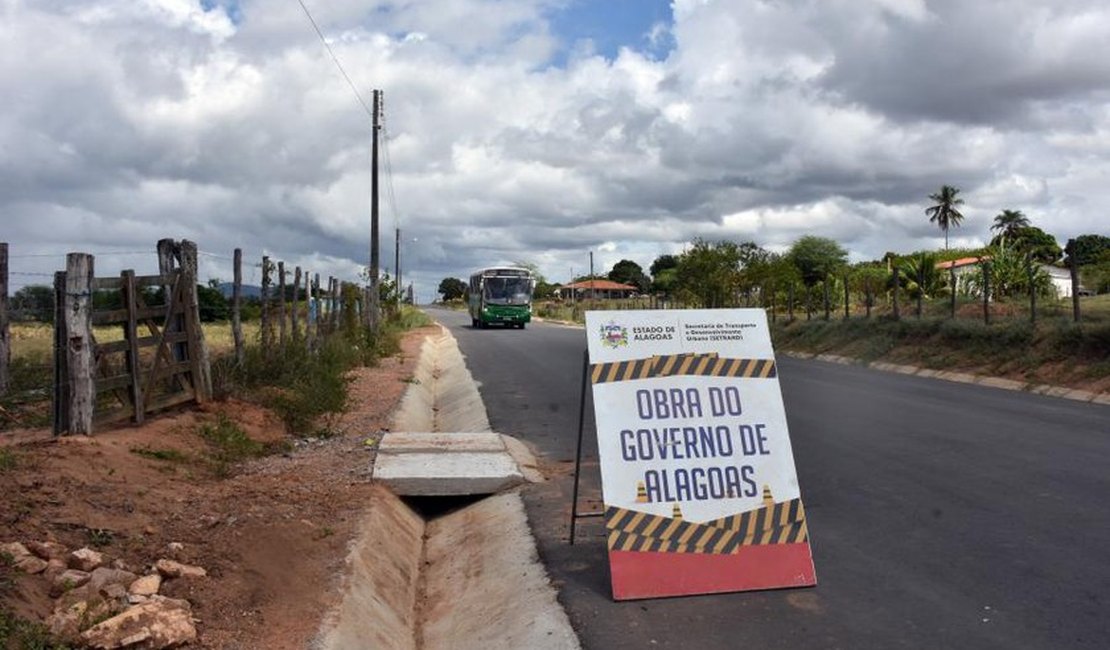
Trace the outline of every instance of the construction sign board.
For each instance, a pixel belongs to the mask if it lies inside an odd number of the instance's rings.
[[[613,596],[619,600],[815,585],[816,581],[807,528],[766,316],[762,309],[586,311],[590,379],[593,391]]]

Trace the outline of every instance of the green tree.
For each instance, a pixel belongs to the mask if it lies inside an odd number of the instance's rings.
[[[786,254],[786,258],[797,268],[803,282],[807,287],[812,287],[845,265],[847,261],[847,252],[836,242],[830,239],[811,235],[807,235],[796,241]]]
[[[1030,273],[1032,261],[1030,257],[1018,250],[1004,239],[997,247],[993,248],[990,254],[990,289],[991,297],[998,298],[1028,295],[1030,284]],[[1037,265],[1033,265],[1032,284],[1038,294],[1048,296],[1053,290],[1051,279],[1045,271]],[[969,277],[968,284],[971,291],[982,295],[984,281],[982,267],[977,272]]]
[[[651,289],[654,291],[669,294],[674,290],[677,282],[677,268],[679,260],[677,256],[669,254],[664,254],[656,258],[651,265],[649,270],[652,277],[652,282]]]
[[[1082,266],[1104,262],[1110,262],[1110,237],[1096,234],[1086,234],[1076,237],[1073,241],[1071,253],[1075,258],[1077,266]]]
[[[900,274],[900,286],[904,287],[911,298],[917,298],[919,293],[926,299],[934,297],[944,289],[947,281],[946,272],[939,271],[936,267],[938,260],[936,255],[931,253],[919,253],[901,258],[898,266]]]
[[[677,256],[670,254],[663,254],[656,258],[651,265],[649,269],[650,274],[654,277],[663,270],[675,268],[678,266],[679,260]]]
[[[642,267],[634,261],[623,259],[614,265],[608,274],[608,279],[612,281],[626,284],[637,287],[638,291],[645,292],[650,288],[651,280],[643,271]]]
[[[676,269],[676,292],[703,307],[710,308],[730,306],[734,302],[733,298],[738,284],[741,256],[737,244],[726,241],[711,243],[698,239],[679,259],[679,263]]]
[[[227,299],[223,295],[218,288],[197,284],[197,293],[200,321],[208,322],[226,321],[230,316],[230,310]]]
[[[993,225],[991,227],[991,231],[998,231],[999,236],[1005,236],[1013,239],[1015,232],[1019,229],[1031,226],[1029,219],[1019,210],[1004,209],[999,215],[995,216]]]
[[[944,184],[939,191],[929,196],[936,204],[926,209],[925,213],[930,217],[930,223],[936,223],[945,233],[945,249],[948,250],[948,235],[950,227],[958,227],[964,217],[957,207],[965,203],[958,196],[960,189]]]
[[[1025,226],[1013,229],[1008,234],[1004,232],[994,237],[990,243],[991,247],[999,247],[1005,240],[1017,252],[1030,256],[1035,260],[1047,264],[1052,264],[1061,258],[1063,251],[1053,236],[1034,226]]]
[[[457,278],[450,277],[442,279],[438,287],[438,293],[441,295],[444,302],[461,299],[464,297],[467,291],[467,283]]]
[[[22,321],[36,321],[52,323],[54,319],[54,291],[52,287],[41,285],[28,285],[15,292],[11,299],[10,304],[13,320]]]

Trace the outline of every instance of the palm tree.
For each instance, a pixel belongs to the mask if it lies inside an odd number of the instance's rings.
[[[928,208],[924,211],[930,218],[930,222],[935,222],[945,232],[945,250],[948,251],[948,232],[951,227],[958,227],[963,218],[962,214],[958,211],[957,206],[963,204],[963,200],[957,197],[960,189],[947,185],[943,185],[938,193],[932,194],[929,198],[937,203],[933,206]]]
[[[992,231],[1000,231],[1000,235],[1012,240],[1020,228],[1030,227],[1030,220],[1019,210],[1004,209],[1001,213],[994,218],[994,223],[991,227]]]

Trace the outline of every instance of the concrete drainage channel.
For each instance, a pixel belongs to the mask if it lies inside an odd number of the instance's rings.
[[[526,482],[543,480],[527,447],[513,438],[491,432],[484,405],[453,337],[444,328],[440,336],[426,338],[412,382],[404,397],[392,430],[380,443],[374,470],[376,483],[361,534],[351,549],[342,601],[326,622],[314,646],[325,650],[384,649],[578,649],[579,643],[540,562],[517,487]]]

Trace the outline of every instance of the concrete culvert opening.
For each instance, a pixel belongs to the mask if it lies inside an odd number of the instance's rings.
[[[350,551],[343,601],[322,630],[316,647],[331,649],[511,649],[528,648],[575,649],[580,647],[537,554],[519,493],[514,491],[487,496],[471,495],[401,498],[380,484],[374,490],[362,534]]]
[[[360,535],[349,551],[342,600],[323,626],[314,647],[330,650],[394,649],[403,650],[461,650],[576,649],[580,646],[539,559],[518,486],[543,480],[534,458],[523,442],[491,431],[481,398],[452,336],[444,330],[441,336],[427,339],[392,429],[379,443],[374,465],[375,484]]]
[[[474,495],[422,496],[402,496],[401,500],[417,514],[421,516],[426,523],[470,506],[492,495],[486,494]]]

